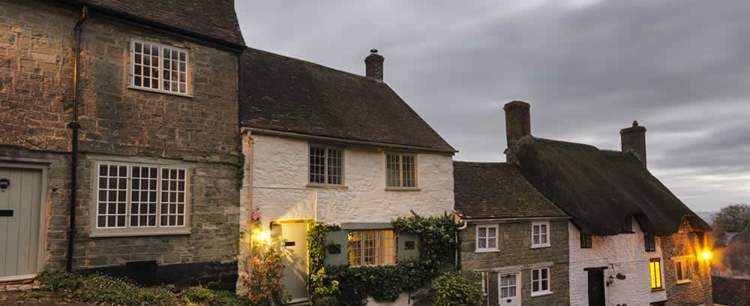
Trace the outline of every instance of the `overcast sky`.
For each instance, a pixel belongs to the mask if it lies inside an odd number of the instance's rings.
[[[363,59],[373,47],[385,56],[385,80],[458,151],[457,160],[502,161],[505,144],[502,105],[511,100],[524,100],[532,104],[532,133],[539,137],[589,143],[604,149],[619,149],[619,130],[637,120],[648,128],[647,136],[649,169],[695,211],[715,211],[731,203],[750,202],[750,21],[750,1],[660,0],[595,1],[591,0],[550,1],[546,0],[440,1],[434,0],[351,1],[235,0],[247,45],[363,75]]]

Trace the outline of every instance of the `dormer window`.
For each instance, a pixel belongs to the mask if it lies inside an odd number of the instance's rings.
[[[189,95],[188,68],[188,51],[184,49],[148,42],[133,40],[131,44],[130,52],[131,56],[131,88],[181,95]]]

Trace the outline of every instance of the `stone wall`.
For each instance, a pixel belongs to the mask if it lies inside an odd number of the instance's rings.
[[[663,258],[660,239],[657,239],[655,252],[646,252],[643,232],[634,220],[632,228],[634,232],[609,236],[592,236],[593,247],[589,249],[580,249],[580,232],[571,222],[569,226],[570,266],[570,299],[571,305],[588,305],[588,274],[584,269],[588,268],[607,267],[604,271],[605,282],[611,275],[614,281],[609,286],[605,286],[605,300],[607,306],[624,305],[646,305],[667,300],[666,290],[652,290],[650,284],[649,263],[652,258]],[[667,288],[672,280],[664,275],[663,280],[663,288]],[[668,262],[662,259],[661,263],[663,271]],[[618,273],[624,275],[626,279],[619,279],[615,277]]]
[[[568,284],[568,220],[550,220],[550,236],[551,246],[544,248],[531,248],[531,221],[525,220],[523,221],[506,221],[499,224],[499,252],[476,253],[476,224],[472,223],[465,229],[460,232],[461,268],[467,271],[486,271],[490,272],[488,287],[488,299],[489,305],[498,305],[498,276],[496,272],[500,270],[512,273],[521,271],[522,299],[522,305],[569,305],[568,298],[569,291]],[[553,294],[535,297],[530,297],[531,273],[531,268],[541,265],[551,264],[551,287]]]
[[[100,15],[93,11],[83,27],[81,65],[81,151],[77,211],[78,231],[74,262],[76,268],[97,268],[121,265],[130,261],[154,260],[163,265],[213,263],[234,266],[239,236],[239,188],[242,175],[237,103],[237,54],[180,37],[140,27]],[[0,8],[0,131],[1,159],[12,160],[40,155],[51,162],[49,168],[51,216],[48,231],[47,268],[60,269],[65,261],[68,206],[70,130],[65,127],[72,117],[73,28],[80,13],[80,8],[44,1],[5,1]],[[91,179],[93,161],[107,159],[185,163],[190,167],[191,221],[189,235],[171,236],[103,238],[89,238],[89,222],[93,198]],[[189,78],[192,83],[191,98],[129,89],[129,49],[131,38],[181,47],[189,50]]]
[[[669,298],[667,305],[712,305],[712,280],[710,262],[702,259],[701,254],[702,248],[705,244],[701,238],[706,238],[694,232],[681,231],[668,237],[663,237],[660,239],[665,263],[664,267],[665,277],[669,282],[667,284],[667,294]],[[694,256],[694,264],[691,268],[691,278],[689,283],[676,284],[675,267],[672,258],[681,256]]]

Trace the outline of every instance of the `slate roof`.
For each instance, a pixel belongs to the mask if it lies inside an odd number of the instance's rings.
[[[535,189],[523,176],[515,165],[504,163],[454,162],[454,180],[455,208],[465,219],[490,219],[536,217],[567,217],[567,215]]]
[[[78,4],[86,4],[92,9],[114,14],[127,19],[137,21],[146,21],[170,30],[181,30],[202,38],[208,38],[220,43],[224,43],[236,46],[244,46],[244,41],[240,29],[234,6],[234,0],[150,0],[146,1],[138,0],[58,0],[64,2]]]
[[[672,192],[650,173],[632,153],[624,153],[617,151],[604,151],[588,145],[543,139],[526,136],[520,140],[513,150],[519,164],[520,171],[532,185],[566,213],[573,217],[573,221],[583,232],[596,235],[611,235],[625,232],[631,219],[635,219],[644,230],[655,235],[669,235],[676,232],[685,217],[695,229],[710,230],[709,226],[676,197]]]
[[[402,99],[386,83],[362,76],[340,71],[308,62],[254,49],[247,49],[241,58],[240,117],[242,126],[252,128],[342,139],[413,147],[452,154],[456,151],[444,140]]]

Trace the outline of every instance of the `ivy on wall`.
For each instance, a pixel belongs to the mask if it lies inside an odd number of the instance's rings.
[[[328,233],[339,228],[321,223],[314,224],[309,230],[307,239],[310,257],[310,289],[313,305],[327,305],[356,306],[365,305],[368,295],[379,301],[392,301],[397,299],[401,293],[414,292],[423,287],[442,272],[453,269],[453,257],[457,244],[456,240],[457,226],[448,215],[437,217],[423,217],[416,215],[399,218],[393,222],[394,230],[399,233],[409,233],[417,236],[420,241],[420,259],[405,261],[394,265],[350,267],[346,265],[340,266],[325,266],[326,248],[325,242]]]

